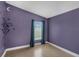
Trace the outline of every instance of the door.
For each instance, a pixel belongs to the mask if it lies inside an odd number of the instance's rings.
[[[33,47],[35,43],[41,42],[41,44],[45,44],[44,33],[45,28],[44,30],[45,24],[45,22],[44,21],[40,21],[32,20],[32,24],[31,35],[31,39],[30,46]]]

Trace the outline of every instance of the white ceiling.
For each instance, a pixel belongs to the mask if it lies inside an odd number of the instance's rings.
[[[47,18],[58,15],[59,14],[64,13],[71,10],[78,8],[79,8],[79,1],[5,1],[8,3],[15,6],[23,9],[31,12],[39,15]]]

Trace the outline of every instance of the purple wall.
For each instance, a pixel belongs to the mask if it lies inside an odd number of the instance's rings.
[[[1,1],[3,2],[0,1],[0,29],[4,29],[3,28],[3,26],[1,25],[3,22],[3,17],[7,18],[5,19],[9,18],[10,20],[9,21],[13,24],[13,28],[15,28],[15,30],[12,30],[8,33],[6,41],[4,38],[3,40],[3,37],[4,35],[2,31],[0,30],[0,56],[1,56],[5,49],[5,48],[9,48],[23,45],[26,45],[30,43],[31,35],[31,23],[32,19],[37,20],[41,21],[39,20],[45,20],[45,39],[47,39],[47,23],[46,18],[40,16],[29,12],[21,9],[13,6],[5,3],[6,2]],[[7,11],[7,7],[10,7],[10,11]]]
[[[79,9],[74,9],[76,10],[73,10],[69,12],[56,16],[49,19],[49,40],[48,41],[52,43],[56,44],[62,47],[70,50],[74,52],[79,54]]]
[[[45,20],[46,21],[46,19],[42,17],[29,12],[23,10],[8,4],[6,4],[8,8],[9,7],[10,7],[10,11],[8,12],[7,13],[7,17],[9,17],[10,18],[12,23],[13,23],[13,27],[15,27],[15,28],[14,32],[13,30],[9,32],[8,37],[8,39],[6,41],[6,48],[9,48],[17,46],[25,45],[30,43],[31,35],[31,23],[32,19],[37,20]],[[47,39],[47,35],[46,31],[47,29],[47,25],[45,28],[45,39]],[[48,23],[46,23],[46,24],[47,24]]]
[[[8,35],[7,38],[7,40],[1,39],[3,38],[3,34],[1,30],[0,31],[0,56],[4,51],[5,49],[3,48],[9,48],[18,46],[25,45],[30,43],[31,35],[31,23],[32,19],[37,20],[44,20],[46,21],[45,24],[46,25],[45,28],[45,39],[47,39],[47,36],[49,36],[48,39],[49,42],[56,44],[62,47],[70,50],[74,52],[79,54],[79,46],[78,48],[79,42],[79,9],[76,9],[66,13],[50,18],[49,17],[48,24],[47,23],[46,19],[45,18],[29,12],[27,11],[25,11],[23,10],[8,4],[6,4],[6,7],[4,2],[0,2],[0,25],[1,25],[3,21],[2,21],[3,19],[1,18],[5,17],[10,18],[11,23],[12,21],[13,26],[15,29],[16,30],[11,30]],[[9,7],[10,7],[10,11],[6,13],[6,9],[4,8]],[[47,30],[49,30],[48,33],[49,35],[47,35]],[[0,26],[1,29],[3,27],[1,26]],[[47,29],[47,25],[49,26]],[[5,42],[5,47],[4,45]]]
[[[1,1],[0,2],[0,56],[1,56],[5,49],[4,48],[4,42],[3,35],[4,37],[3,33],[1,29],[3,29],[2,25],[1,25],[3,22],[3,17],[5,17],[5,12],[6,14],[5,9],[5,2]]]

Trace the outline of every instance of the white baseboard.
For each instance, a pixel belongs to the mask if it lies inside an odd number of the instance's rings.
[[[76,57],[79,57],[79,54],[77,54],[73,52],[61,47],[52,43],[48,42],[45,42],[63,51],[72,55]],[[31,45],[25,45],[16,47],[10,48],[8,48],[6,49],[1,57],[4,57],[7,51],[10,51],[20,49],[29,47]],[[34,45],[40,45],[42,43],[37,43]]]
[[[77,54],[67,49],[61,47],[52,43],[48,42],[47,43],[49,44],[65,52],[74,56],[75,57],[79,57],[79,54]]]
[[[4,52],[1,57],[4,57],[7,51],[11,51],[24,48],[30,47],[30,45],[25,45],[16,47],[8,48],[4,51]],[[35,45],[40,45],[42,43],[35,43]]]
[[[11,48],[7,48],[6,51],[10,51],[19,49],[29,47],[31,45],[24,45],[23,46],[13,47]]]
[[[5,50],[1,57],[4,57],[7,51]]]
[[[29,47],[31,45],[24,45],[22,46],[14,47],[5,49],[5,50],[1,57],[4,57],[7,51],[10,51],[20,49]]]

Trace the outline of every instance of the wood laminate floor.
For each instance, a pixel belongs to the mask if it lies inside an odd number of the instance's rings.
[[[62,51],[59,49],[55,47],[48,44],[44,44],[46,45],[38,45],[34,47],[30,48],[30,47],[16,50],[12,51],[8,51],[5,56],[6,57],[73,57],[73,56],[63,51]]]

